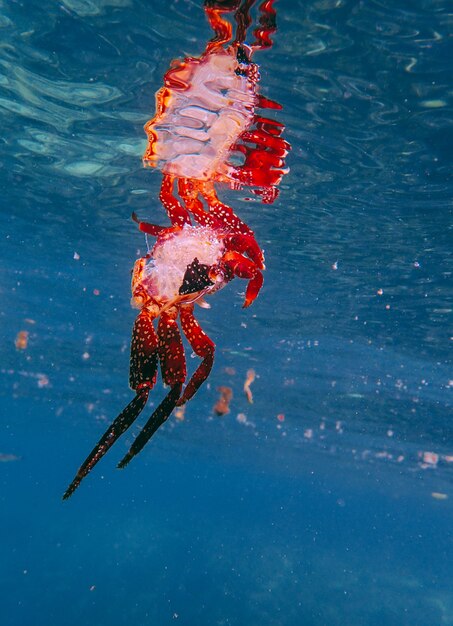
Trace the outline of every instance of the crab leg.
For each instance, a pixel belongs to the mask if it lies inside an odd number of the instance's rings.
[[[231,11],[237,10],[242,0],[227,0],[223,2],[219,2],[215,0],[205,0],[204,5],[205,13],[211,27],[215,33],[215,37],[210,40],[206,48],[206,52],[208,52],[214,48],[222,45],[230,41],[232,37],[232,27],[229,21],[222,17],[222,13],[233,12]]]
[[[112,423],[79,469],[74,479],[63,495],[63,499],[68,499],[75,491],[83,479],[87,475],[121,435],[129,428],[142,411],[147,401],[149,393],[156,381],[157,373],[157,337],[153,327],[151,315],[145,310],[138,315],[134,325],[131,348],[130,365],[130,386],[137,392],[135,397]]]
[[[283,108],[282,105],[275,101],[265,97],[264,95],[258,94],[257,101],[257,107],[262,108],[267,108],[276,110],[280,110]]]
[[[279,136],[269,133],[262,125],[253,130],[243,132],[240,137],[243,141],[254,143],[258,146],[264,147],[278,155],[285,156],[287,155],[290,148],[289,143]]]
[[[158,349],[163,381],[172,388],[153,413],[137,437],[127,453],[118,465],[119,468],[124,468],[136,454],[138,454],[157,430],[167,419],[175,407],[181,393],[183,384],[186,377],[186,366],[182,341],[176,321],[177,312],[169,310],[161,313],[158,328]]]
[[[222,260],[225,264],[233,273],[237,277],[250,279],[246,289],[246,293],[243,308],[250,306],[257,296],[263,284],[263,278],[262,274],[253,261],[249,260],[241,254],[235,251],[227,251]]]
[[[199,192],[198,186],[194,180],[186,178],[180,178],[178,181],[178,192],[184,203],[187,209],[193,216],[198,224],[215,228],[221,226],[221,221],[214,216],[205,211],[203,204],[198,198]]]
[[[194,352],[204,360],[198,367],[187,384],[182,395],[176,404],[179,406],[190,400],[210,374],[213,365],[215,349],[215,344],[206,334],[196,320],[193,314],[194,305],[193,304],[180,307],[180,317],[182,329]]]
[[[178,191],[180,196],[183,200],[186,207],[191,213],[198,224],[216,229],[217,228],[223,228],[224,224],[221,219],[216,216],[213,212],[209,212],[204,209],[203,204],[199,198],[199,186],[201,185],[192,179],[182,178],[178,180]]]
[[[236,35],[235,39],[235,43],[243,43],[246,38],[248,28],[252,21],[250,15],[250,11],[257,0],[246,0],[238,9],[235,14],[235,18],[237,25]]]
[[[238,217],[230,207],[219,200],[212,184],[205,183],[200,186],[200,191],[210,210],[216,217],[222,225],[232,231],[248,235],[253,235],[253,231]]]
[[[131,216],[133,221],[137,223],[140,231],[153,236],[157,237],[161,232],[167,228],[167,227],[157,225],[146,222],[140,220],[134,211]]]
[[[260,6],[260,11],[262,14],[259,20],[260,26],[255,29],[254,33],[256,40],[252,45],[252,49],[263,49],[271,47],[273,43],[270,36],[277,31],[276,22],[276,11],[273,6],[273,0],[264,0]]]
[[[163,205],[173,226],[182,226],[185,224],[190,224],[191,222],[190,217],[188,212],[173,194],[174,177],[169,175],[164,175],[160,191],[159,198]]]

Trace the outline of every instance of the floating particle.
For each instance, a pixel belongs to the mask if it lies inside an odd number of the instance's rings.
[[[250,386],[254,381],[256,377],[256,373],[253,369],[249,369],[247,372],[246,377],[243,388],[247,398],[248,401],[251,405],[253,402],[253,395],[251,391]]]
[[[80,260],[80,255],[76,252],[74,252],[73,257],[74,260]]]
[[[384,450],[385,451],[379,451],[374,454],[375,458],[380,459],[392,459],[393,457],[393,455],[388,452]]]
[[[434,499],[439,500],[446,500],[448,499],[448,495],[444,493],[440,492],[432,492],[431,495]]]
[[[224,367],[223,371],[228,375],[230,376],[234,376],[236,373],[236,372],[235,368],[231,367]]]
[[[90,356],[89,352],[85,352],[82,354],[82,358],[85,360],[87,360],[91,357]]]
[[[378,294],[376,295],[382,296],[384,292],[382,288],[379,288],[376,293]]]
[[[429,108],[439,108],[446,107],[447,105],[447,101],[442,99],[433,99],[429,100],[425,100],[420,103],[422,107]]]
[[[15,346],[17,350],[24,350],[27,348],[28,344],[28,339],[29,335],[28,331],[23,330],[18,332],[15,341]]]
[[[425,451],[424,453],[423,451],[422,459],[425,464],[432,466],[436,466],[438,463],[439,459],[439,455],[433,452]]]
[[[180,421],[184,421],[185,417],[185,405],[182,405],[182,406],[175,408],[174,413],[175,418]]]
[[[39,388],[43,388],[49,385],[49,381],[48,377],[44,374],[38,374],[37,377],[37,384]]]
[[[243,413],[239,413],[238,415],[237,413],[236,419],[239,423],[246,424],[247,422],[247,418],[245,414]]]
[[[233,392],[231,388],[226,386],[222,386],[217,388],[217,390],[220,394],[220,396],[213,408],[214,413],[219,416],[225,415],[230,412],[230,406],[229,406],[233,396]]]
[[[93,293],[95,296],[99,296],[100,294],[100,290],[96,289],[93,289]]]
[[[338,261],[336,261],[331,265],[331,269],[335,271],[338,270]]]
[[[0,463],[5,463],[12,462],[20,460],[20,457],[17,456],[13,454],[7,453],[0,453]]]
[[[306,429],[305,429],[303,434],[304,438],[308,439],[312,439],[313,437],[313,430],[310,428]]]
[[[277,416],[277,420],[280,422],[283,422],[285,419],[285,415],[283,413],[279,413]]]
[[[93,592],[96,588],[96,586],[94,585],[92,585],[89,590],[91,591],[89,592]]]

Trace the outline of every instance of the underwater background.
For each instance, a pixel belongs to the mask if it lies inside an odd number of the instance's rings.
[[[447,0],[280,0],[276,3],[278,28],[272,49],[255,54],[261,70],[261,93],[284,104],[278,115],[292,148],[278,200],[267,206],[245,191],[221,190],[221,195],[255,231],[266,254],[265,285],[251,309],[241,309],[245,281],[235,280],[210,300],[211,310],[197,309],[197,318],[218,347],[213,374],[179,418],[172,416],[135,460],[123,472],[115,469],[139,429],[139,424],[118,441],[67,503],[60,499],[78,467],[108,425],[133,395],[128,388],[129,342],[135,311],[130,308],[130,271],[135,259],[146,251],[146,241],[129,217],[133,211],[151,222],[164,221],[158,198],[161,174],[142,167],[141,158],[146,142],[142,126],[154,113],[154,95],[172,58],[200,54],[211,35],[200,0],[0,0],[0,186],[1,190],[0,369],[0,623],[5,626],[162,624],[260,626],[453,625],[453,434],[451,345],[453,300],[452,169],[452,75],[451,16]],[[220,385],[234,390],[229,415],[215,415]],[[256,371],[251,405],[242,387],[249,369]],[[160,383],[151,398],[155,406],[164,393]]]

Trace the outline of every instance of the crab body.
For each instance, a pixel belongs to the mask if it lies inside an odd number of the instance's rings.
[[[216,267],[221,259],[225,251],[225,239],[210,227],[197,227],[186,225],[182,228],[174,228],[166,229],[159,237],[145,262],[137,261],[139,268],[133,281],[132,289],[133,295],[133,305],[140,309],[143,305],[141,293],[146,292],[146,297],[154,304],[161,308],[187,301],[184,296],[188,295],[187,290],[193,289],[193,296],[195,300],[197,291],[209,292],[220,289],[227,282],[219,280],[212,284],[208,277],[207,268]],[[193,276],[187,276],[185,293],[180,293],[189,267],[192,271]],[[194,273],[198,267],[197,277]],[[197,290],[197,285],[202,288]],[[201,275],[203,271],[205,276]]]

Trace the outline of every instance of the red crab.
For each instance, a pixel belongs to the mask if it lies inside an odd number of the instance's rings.
[[[80,468],[62,498],[69,498],[83,479],[114,443],[132,424],[144,408],[151,390],[156,382],[159,361],[163,381],[170,389],[164,399],[155,410],[118,467],[125,467],[169,416],[175,406],[184,404],[192,397],[208,376],[213,365],[215,345],[202,329],[194,317],[194,303],[207,306],[203,298],[220,289],[235,276],[248,279],[244,306],[249,306],[257,296],[262,284],[263,255],[252,234],[242,234],[234,228],[215,228],[205,224],[162,227],[138,221],[141,230],[158,238],[150,253],[135,262],[132,277],[132,304],[140,310],[133,328],[131,347],[129,383],[136,395],[109,427]],[[183,390],[186,374],[186,364],[181,336],[178,326],[178,317],[182,330],[193,350],[202,360]],[[158,318],[157,334],[153,323]]]

